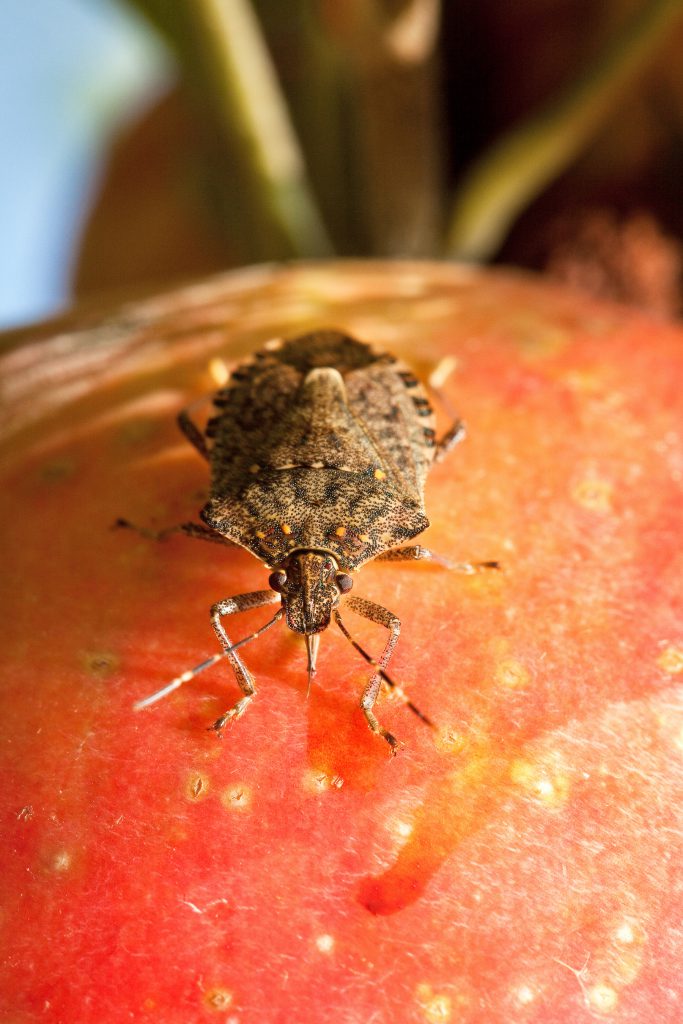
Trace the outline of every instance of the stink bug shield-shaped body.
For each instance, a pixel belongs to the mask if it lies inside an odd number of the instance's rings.
[[[390,631],[380,658],[372,659],[350,637],[340,617],[339,602],[352,588],[352,574],[371,559],[406,560],[434,557],[421,546],[399,547],[429,526],[424,506],[424,485],[430,465],[463,437],[459,421],[437,442],[433,412],[424,387],[393,356],[374,352],[369,346],[337,331],[329,330],[271,343],[234,371],[226,385],[213,396],[214,412],[202,433],[185,412],[178,418],[182,430],[211,466],[211,494],[200,514],[205,526],[186,524],[178,528],[191,535],[246,548],[270,569],[269,589],[227,598],[212,606],[211,620],[223,652],[187,673],[139,704],[145,707],[223,656],[229,660],[243,694],[213,726],[217,732],[243,713],[255,695],[254,679],[236,649],[284,618],[289,629],[306,637],[309,683],[314,673],[320,633],[334,621],[374,669],[360,702],[370,728],[396,749],[396,740],[378,721],[372,710],[400,631],[400,619],[372,601],[346,596],[347,607]],[[277,603],[280,607],[273,618],[256,633],[233,645],[222,619],[237,612]],[[462,564],[452,567],[469,573],[483,566]]]

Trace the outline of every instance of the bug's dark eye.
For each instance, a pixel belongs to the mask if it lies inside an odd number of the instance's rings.
[[[287,575],[285,571],[282,570],[278,570],[270,574],[268,582],[270,587],[276,592],[283,593],[287,579]]]
[[[344,594],[349,592],[352,589],[353,583],[352,577],[345,573],[341,572],[336,574],[335,580],[340,592]]]

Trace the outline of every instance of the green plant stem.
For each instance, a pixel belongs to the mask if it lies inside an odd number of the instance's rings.
[[[216,195],[219,221],[222,217],[244,259],[331,256],[333,248],[309,183],[301,149],[258,21],[248,0],[130,0],[166,37],[179,59],[209,144],[212,182]]]
[[[683,13],[683,0],[651,0],[608,44],[606,48],[563,93],[524,124],[500,140],[475,164],[458,191],[453,207],[447,241],[447,255],[456,259],[483,260],[495,254],[517,216],[552,180],[574,160],[619,99],[623,92],[642,71]]]
[[[400,9],[385,0],[346,0],[338,17],[333,41],[340,56],[340,65],[348,69],[347,93],[348,157],[349,173],[354,185],[354,209],[357,232],[365,251],[377,255],[410,257],[433,255],[438,246],[443,182],[443,133],[441,129],[438,60],[435,46],[440,15],[440,0],[412,0]]]
[[[319,256],[331,254],[332,248],[307,182],[303,158],[266,48],[248,0],[193,0],[199,31],[202,36],[223,118],[228,122],[225,128],[241,137],[243,153],[268,211],[290,245],[294,256]]]
[[[345,254],[434,255],[441,234],[443,146],[435,41],[438,33],[440,0],[414,0],[398,6],[391,0],[287,0],[287,4],[264,0],[254,0],[303,146],[326,221],[340,251]]]
[[[326,30],[318,5],[306,0],[287,0],[286,4],[265,0],[252,0],[263,29],[307,163],[310,175],[315,184],[317,198],[338,252],[358,254],[362,249],[360,233],[355,230],[353,188],[349,170],[348,99],[350,71],[348,62]]]

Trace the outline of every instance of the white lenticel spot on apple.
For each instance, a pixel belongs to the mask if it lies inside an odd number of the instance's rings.
[[[330,954],[333,950],[335,945],[335,941],[333,936],[329,934],[321,934],[315,938],[315,944],[318,951],[325,954]]]
[[[242,783],[234,783],[222,791],[220,798],[221,803],[226,809],[238,811],[245,811],[250,809],[253,798],[253,794],[250,787]]]
[[[613,987],[605,983],[598,983],[587,990],[586,997],[590,1007],[601,1013],[608,1013],[616,1008],[618,1001],[618,993]]]

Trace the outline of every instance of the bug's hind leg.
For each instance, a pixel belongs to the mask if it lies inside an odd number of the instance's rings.
[[[348,607],[363,617],[388,629],[390,634],[379,660],[370,659],[372,664],[377,670],[370,679],[361,698],[360,704],[369,727],[373,733],[383,737],[390,746],[392,754],[396,754],[398,743],[395,737],[379,723],[373,709],[382,684],[383,672],[387,666],[399,637],[401,626],[400,619],[387,609],[366,599],[351,597],[345,599]],[[339,612],[335,611],[335,620],[341,630],[354,647],[359,648],[342,623]]]
[[[434,395],[447,413],[453,417],[453,423],[443,436],[435,442],[434,462],[438,463],[459,443],[465,438],[466,434],[465,424],[456,414],[451,403],[443,391],[443,387],[456,365],[455,360],[450,357],[445,357],[433,370],[429,377],[428,386],[430,393]]]
[[[229,661],[243,695],[238,701],[214,722],[209,728],[220,735],[227,723],[241,717],[256,693],[253,677],[236,651],[221,622],[222,617],[281,601],[280,594],[271,590],[246,593],[228,598],[214,604],[211,609],[211,620],[214,630],[225,655]],[[254,638],[281,618],[283,613],[280,613],[263,628],[255,633],[249,639]]]

